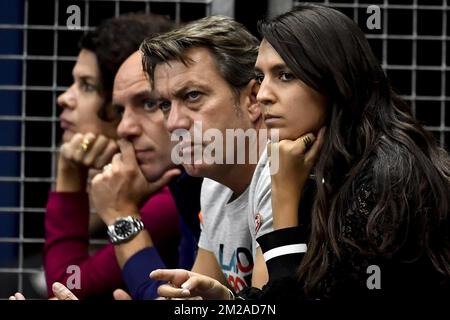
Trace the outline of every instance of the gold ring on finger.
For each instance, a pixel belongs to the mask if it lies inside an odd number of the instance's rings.
[[[86,138],[85,137],[81,143],[80,142],[79,149],[85,153],[89,148],[91,143],[90,139]]]
[[[304,136],[306,137],[302,137],[304,138],[302,139],[305,146],[306,151],[308,148],[309,150],[310,145],[311,147],[312,142],[311,138],[308,136]]]

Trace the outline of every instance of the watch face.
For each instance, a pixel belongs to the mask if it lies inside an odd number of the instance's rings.
[[[126,237],[132,233],[132,224],[128,221],[120,220],[119,222],[118,220],[114,226],[114,230],[118,237]]]

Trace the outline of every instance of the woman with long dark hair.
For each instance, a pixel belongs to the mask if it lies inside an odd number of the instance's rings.
[[[261,85],[257,98],[264,112],[266,125],[270,130],[279,129],[280,141],[268,149],[278,148],[279,169],[272,177],[273,231],[257,239],[264,253],[270,276],[269,282],[262,290],[250,289],[245,294],[247,298],[284,299],[316,299],[442,297],[449,296],[450,268],[450,162],[448,154],[437,145],[433,138],[412,116],[409,108],[393,91],[386,76],[374,55],[363,33],[353,21],[338,11],[321,5],[303,4],[294,10],[259,24],[262,41],[256,65],[256,78]],[[152,274],[152,278],[169,280],[180,288],[161,287],[160,292],[167,296],[189,297],[198,295],[208,299],[232,298],[228,289],[205,277],[180,270],[159,270]],[[305,185],[311,184],[310,172],[314,180],[313,196],[305,196]],[[311,209],[308,213],[300,210],[306,202],[311,202]]]

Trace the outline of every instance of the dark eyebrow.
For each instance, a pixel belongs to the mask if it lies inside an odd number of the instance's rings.
[[[85,81],[88,80],[97,81],[97,77],[90,75],[76,74],[73,72],[72,71],[72,76],[75,80],[76,77],[80,78],[80,79]]]
[[[283,70],[288,69],[289,69],[286,64],[283,63],[279,63],[271,66],[270,67],[269,71],[273,73],[277,73]],[[255,72],[259,72],[262,73],[262,72],[256,65],[255,67]]]
[[[96,79],[96,77],[90,76],[80,76],[79,78],[83,80],[91,80],[95,81]]]
[[[150,90],[146,89],[142,90],[133,95],[133,99],[136,100],[140,100],[146,98],[153,98],[153,95],[152,95]]]

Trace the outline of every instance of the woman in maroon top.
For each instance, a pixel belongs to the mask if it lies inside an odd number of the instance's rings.
[[[63,110],[61,114],[61,126],[64,131],[61,151],[59,155],[55,191],[50,192],[45,220],[46,236],[44,252],[44,265],[49,295],[51,295],[51,286],[56,281],[66,284],[81,299],[90,297],[111,295],[114,289],[123,287],[122,275],[112,245],[106,245],[92,255],[89,254],[89,231],[90,207],[88,178],[111,161],[114,154],[118,153],[116,128],[120,120],[114,116],[111,104],[114,77],[122,62],[136,50],[143,39],[154,34],[169,30],[171,26],[169,21],[159,16],[139,15],[133,14],[105,20],[96,30],[86,33],[80,42],[80,50],[73,72],[74,83],[62,94],[58,97],[57,103]],[[141,208],[141,217],[151,234],[159,253],[168,265],[176,265],[177,250],[179,234],[178,213],[172,196],[167,187],[158,192]],[[170,165],[170,157],[165,165]]]

